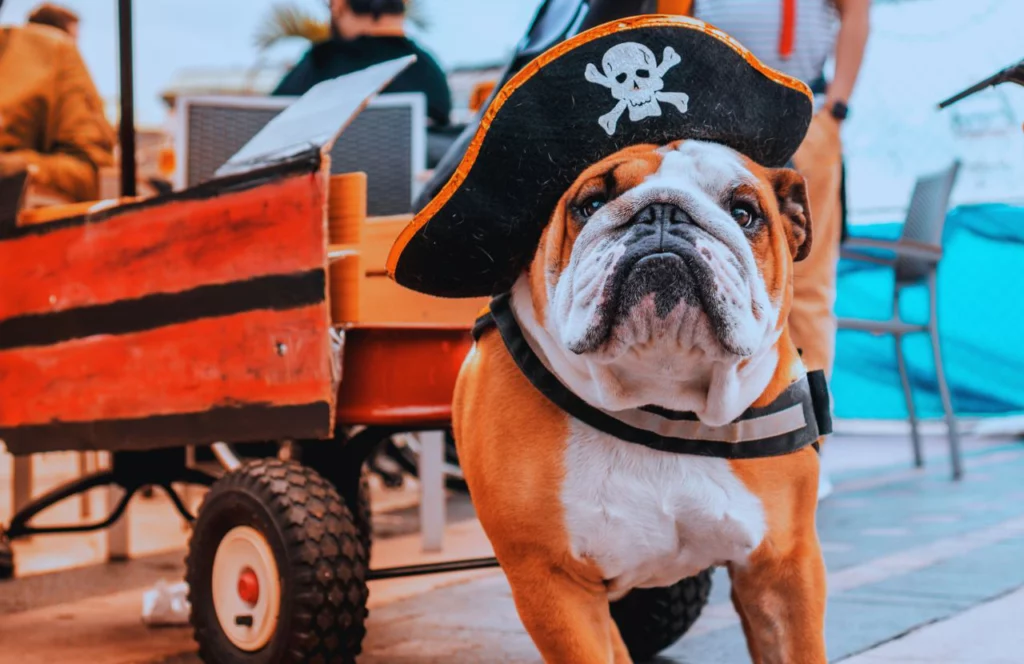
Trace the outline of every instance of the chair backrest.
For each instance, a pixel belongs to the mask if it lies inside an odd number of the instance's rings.
[[[362,171],[367,173],[367,209],[370,216],[388,216],[408,213],[417,190],[419,177],[426,168],[426,121],[425,98],[421,93],[383,94],[371,101],[342,133],[330,153],[332,173]],[[211,179],[215,171],[237,152],[269,122],[298,98],[294,97],[256,97],[200,96],[179,98],[177,110],[179,123],[177,187],[187,187]]]
[[[951,165],[940,171],[919,178],[915,185],[902,231],[901,240],[938,247],[942,245],[943,231],[949,207],[949,203],[960,166],[960,161],[954,161]],[[909,283],[918,281],[926,277],[935,268],[933,263],[919,258],[901,257],[896,260],[895,270],[897,283]]]

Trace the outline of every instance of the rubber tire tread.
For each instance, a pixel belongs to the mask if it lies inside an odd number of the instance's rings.
[[[312,469],[290,461],[262,459],[249,462],[215,482],[204,500],[193,529],[186,566],[192,624],[201,660],[208,663],[266,664],[312,662],[353,664],[361,649],[365,632],[368,558],[353,516],[333,486]],[[228,530],[237,525],[248,525],[262,532],[274,552],[282,582],[278,631],[264,648],[252,653],[236,648],[222,631],[214,607],[210,580],[216,548]]]
[[[611,612],[632,658],[637,662],[649,661],[682,638],[697,620],[706,604],[711,590],[713,569],[708,569],[695,576],[686,578],[669,587],[636,589],[611,605]]]

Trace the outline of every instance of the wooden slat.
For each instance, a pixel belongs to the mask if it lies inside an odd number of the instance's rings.
[[[0,428],[53,422],[85,422],[199,412],[220,407],[263,406],[290,406],[330,400],[331,376],[324,304],[282,311],[252,311],[224,317],[208,318],[133,334],[113,336],[100,335],[47,346],[0,351]]]
[[[360,300],[360,323],[366,324],[397,323],[460,325],[471,327],[479,312],[488,302],[488,298],[454,299],[435,298],[404,288],[386,277],[368,277],[361,283],[362,293]]]
[[[176,293],[204,285],[238,281],[266,275],[290,273],[323,267],[324,227],[323,196],[315,174],[304,173],[244,190],[198,200],[180,200],[120,213],[97,222],[64,226],[0,242],[0,284],[4,284],[4,295],[0,300],[0,320],[28,314],[43,314],[137,298],[154,293]]]
[[[411,219],[411,215],[368,219],[365,225],[361,250],[363,269],[367,275],[361,285],[360,308],[360,322],[365,324],[394,323],[426,323],[471,326],[477,314],[487,302],[488,298],[452,299],[438,298],[422,294],[400,286],[385,276],[387,256],[395,239]]]

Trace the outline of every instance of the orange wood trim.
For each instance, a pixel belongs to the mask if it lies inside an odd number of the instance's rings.
[[[481,307],[487,304],[488,298],[467,298],[459,299],[434,297],[404,288],[385,276],[365,277],[361,285],[358,321],[366,324],[397,323],[412,324],[435,324],[471,326],[475,320]]]
[[[100,335],[49,346],[24,348],[0,352],[0,428],[31,424],[135,418],[162,414],[191,413],[224,406],[304,404],[327,400],[331,393],[330,358],[324,351],[327,338],[325,304],[283,311],[254,311],[225,317],[204,319],[134,334],[115,336]]]
[[[399,215],[401,216],[370,218],[364,226],[361,251],[365,270],[372,273],[386,270],[388,254],[396,239],[407,225],[412,221],[412,215]]]
[[[337,324],[353,323],[360,321],[360,304],[364,290],[363,286],[364,276],[361,257],[357,246],[349,245],[353,252],[332,263],[329,268],[329,281],[332,323]]]
[[[41,314],[135,298],[149,294],[179,292],[203,285],[237,281],[265,275],[290,273],[324,266],[325,231],[322,190],[315,175],[305,174],[235,193],[229,193],[206,200],[184,200],[120,214],[96,223],[87,223],[0,242],[0,284],[6,284],[0,303],[0,320],[27,314]]]
[[[89,201],[85,202],[52,205],[24,210],[18,215],[18,225],[31,225],[49,222],[81,215],[111,206],[132,203],[142,199],[138,197],[123,197],[118,199]]]
[[[497,84],[497,80],[482,81],[474,85],[470,95],[469,104],[469,110],[474,113],[481,109],[493,91]]]
[[[657,13],[661,14],[684,15],[691,15],[693,0],[658,0]]]
[[[330,176],[329,184],[328,211],[329,236],[331,244],[357,244],[361,241],[362,231],[367,213],[367,176],[365,172],[353,172]]]
[[[577,35],[553,47],[536,58],[519,71],[499,92],[487,110],[473,139],[459,167],[439,193],[413,220],[402,232],[394,243],[387,260],[387,272],[394,278],[399,258],[402,252],[415,235],[448,201],[462,184],[476,161],[484,139],[494,118],[513,93],[551,62],[579,46],[611,34],[652,27],[675,27],[700,31],[722,41],[767,78],[804,94],[813,102],[813,96],[805,83],[766,66],[737,41],[722,31],[702,21],[685,16],[651,15],[627,18],[601,25]]]

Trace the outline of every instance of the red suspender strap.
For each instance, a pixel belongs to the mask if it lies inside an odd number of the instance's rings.
[[[782,0],[782,16],[779,46],[779,55],[784,59],[791,57],[794,49],[797,7],[797,0]]]

